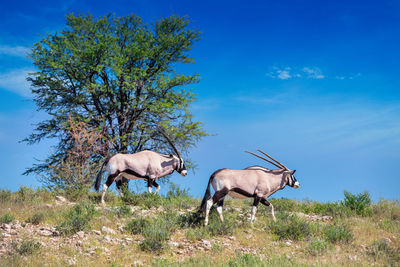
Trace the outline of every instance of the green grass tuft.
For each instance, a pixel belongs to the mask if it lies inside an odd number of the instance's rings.
[[[64,215],[64,220],[60,224],[56,226],[56,230],[60,232],[60,234],[65,235],[71,235],[76,233],[80,231],[86,231],[90,229],[90,225],[89,223],[96,213],[95,209],[93,204],[89,202],[83,202],[76,205],[67,211]]]
[[[15,218],[12,214],[8,213],[3,214],[0,218],[0,223],[10,223],[15,220]]]

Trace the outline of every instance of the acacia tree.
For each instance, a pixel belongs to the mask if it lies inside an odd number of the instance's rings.
[[[38,71],[28,77],[38,109],[49,113],[49,119],[38,123],[33,133],[24,140],[29,144],[34,144],[46,138],[57,138],[59,141],[51,155],[46,159],[28,169],[24,174],[35,173],[45,177],[59,165],[63,156],[76,147],[71,131],[67,131],[71,118],[79,122],[86,121],[85,127],[92,131],[103,131],[103,136],[98,140],[103,144],[111,144],[107,149],[95,152],[91,157],[94,163],[105,156],[101,151],[131,153],[147,149],[168,153],[171,148],[157,130],[158,124],[162,126],[175,142],[177,147],[185,153],[206,134],[200,122],[195,122],[189,110],[190,105],[194,100],[194,95],[187,86],[199,82],[198,74],[189,75],[177,72],[176,67],[180,64],[194,63],[194,59],[188,55],[195,42],[199,40],[199,31],[189,28],[189,22],[186,18],[175,16],[164,18],[151,24],[146,24],[136,15],[121,17],[110,15],[100,18],[95,18],[90,15],[82,15],[76,16],[72,14],[66,17],[67,27],[58,33],[48,34],[33,46],[31,56]]]

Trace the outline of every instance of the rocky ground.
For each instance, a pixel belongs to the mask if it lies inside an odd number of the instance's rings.
[[[98,205],[94,208],[100,213],[95,219],[90,230],[79,231],[72,235],[62,235],[53,224],[42,222],[36,225],[19,219],[6,223],[0,223],[0,266],[19,265],[45,265],[49,266],[60,265],[80,266],[85,265],[140,266],[154,265],[158,266],[173,265],[203,265],[210,266],[214,263],[241,266],[255,265],[264,266],[297,266],[314,264],[319,265],[359,265],[370,264],[383,265],[387,264],[400,266],[400,262],[396,262],[398,258],[389,253],[399,251],[400,224],[394,223],[394,227],[387,231],[378,226],[384,221],[374,223],[370,218],[356,217],[347,219],[347,224],[351,226],[354,237],[350,243],[325,244],[320,238],[307,238],[302,240],[280,239],[270,233],[266,227],[271,220],[270,214],[266,212],[258,214],[256,223],[251,226],[248,222],[250,208],[230,206],[224,209],[226,214],[234,213],[236,228],[233,234],[208,236],[204,238],[190,238],[187,233],[190,229],[176,229],[167,241],[167,249],[155,253],[140,250],[140,245],[145,238],[142,234],[132,234],[126,230],[127,223],[134,217],[153,218],[166,212],[163,206],[147,208],[140,206],[129,206],[132,216],[122,217],[112,215],[116,207],[111,205],[104,207]],[[298,217],[308,222],[315,227],[323,227],[327,225],[334,225],[339,222],[333,216],[292,212]],[[68,209],[76,204],[58,195],[53,202],[34,205],[36,210],[48,210],[54,212],[60,209]],[[40,245],[38,252],[25,255],[16,253],[16,248],[28,240]],[[370,252],[373,240],[379,240],[388,246],[386,254],[378,257]],[[193,212],[195,207],[177,210],[177,214],[187,214]],[[190,230],[195,232],[203,230],[201,226]],[[13,208],[8,208],[8,212],[13,212]]]

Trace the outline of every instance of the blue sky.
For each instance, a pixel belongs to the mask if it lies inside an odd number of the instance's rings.
[[[173,14],[190,17],[192,27],[202,31],[202,40],[198,42],[192,52],[197,63],[185,67],[184,71],[200,73],[202,81],[191,88],[197,95],[198,100],[192,105],[192,112],[214,136],[206,137],[189,155],[199,164],[196,172],[182,178],[175,173],[170,180],[188,189],[194,196],[201,197],[211,172],[220,168],[242,168],[264,162],[242,151],[261,149],[272,155],[289,167],[297,170],[296,176],[303,187],[296,190],[288,187],[273,196],[334,202],[343,198],[343,189],[356,193],[368,190],[375,201],[380,198],[399,199],[400,177],[398,170],[400,159],[400,83],[398,79],[400,55],[400,3],[396,1],[154,1],[116,1],[10,1],[2,3],[0,27],[0,159],[2,163],[1,188],[16,190],[22,185],[40,185],[34,176],[21,176],[23,171],[38,159],[42,159],[50,152],[53,141],[49,140],[33,146],[18,143],[32,131],[33,123],[43,120],[45,114],[37,112],[29,91],[29,84],[25,81],[26,73],[35,69],[26,55],[31,45],[48,33],[55,33],[65,27],[65,15],[73,12],[101,16],[112,12],[119,16],[135,13],[148,22]]]

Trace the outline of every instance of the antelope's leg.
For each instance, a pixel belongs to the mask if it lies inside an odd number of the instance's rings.
[[[152,185],[156,187],[156,191],[153,193],[157,194],[160,190],[160,186],[157,182],[156,184],[156,181],[153,181]]]
[[[250,220],[251,224],[254,222],[255,218],[255,216],[259,202],[260,202],[261,198],[256,196],[255,198],[254,196],[254,200],[252,208],[251,216]]]
[[[276,221],[275,215],[274,212],[274,208],[272,204],[267,200],[264,198],[262,198],[261,201],[261,203],[265,205],[270,207],[271,209],[271,213],[274,221]]]
[[[115,179],[117,191],[122,198],[123,194],[121,187],[123,184],[123,179],[122,177],[118,179],[117,178]]]
[[[208,224],[208,222],[209,212],[213,204],[218,202],[218,201],[222,199],[228,194],[228,190],[223,190],[225,189],[218,191],[216,191],[213,196],[213,197],[208,200],[207,203],[206,209],[205,226],[209,225]],[[217,209],[218,213],[221,214],[220,217],[221,220],[222,212],[222,206],[220,206],[219,210],[219,212],[217,207]]]
[[[217,203],[217,211],[219,215],[219,217],[222,223],[224,221],[223,219],[222,210],[224,202],[224,199],[226,197],[221,198]]]
[[[105,206],[105,202],[104,199],[106,192],[109,187],[114,181],[118,175],[119,174],[112,174],[114,175],[109,175],[107,179],[106,183],[103,184],[103,189],[101,198],[101,202],[103,206]]]
[[[209,198],[211,199],[207,200],[206,205],[206,209],[205,220],[204,225],[207,226],[208,224],[209,213],[211,208],[213,204],[213,198]]]
[[[153,181],[150,179],[147,180],[148,184],[148,192],[151,193],[152,193],[152,185]]]

